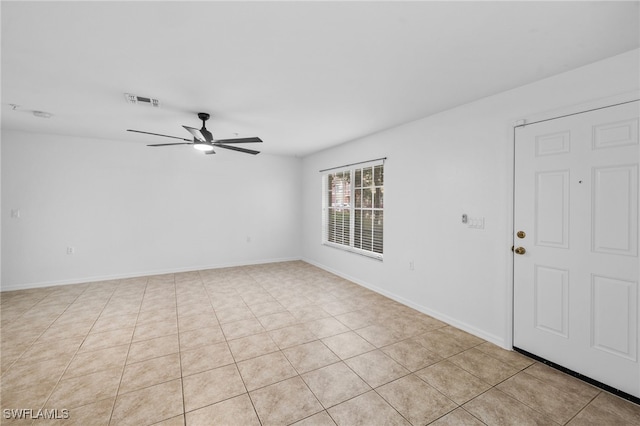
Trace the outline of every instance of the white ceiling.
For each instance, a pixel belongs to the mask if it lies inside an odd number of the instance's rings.
[[[1,2],[2,26],[2,128],[27,131],[127,141],[137,144],[172,142],[168,139],[125,132],[128,128],[189,138],[182,125],[200,127],[196,112],[209,112],[214,117],[206,124],[216,138],[259,136],[265,141],[257,148],[266,153],[301,156],[639,47],[639,2],[154,2]],[[125,92],[160,99],[161,108],[126,104]],[[54,114],[49,120],[32,116],[33,109]],[[224,155],[242,155],[228,150]]]

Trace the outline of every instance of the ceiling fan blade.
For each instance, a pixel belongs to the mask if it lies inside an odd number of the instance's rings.
[[[232,143],[259,143],[264,142],[258,137],[248,137],[246,138],[239,138],[225,139],[215,140],[216,143],[225,143],[223,144]]]
[[[186,126],[181,126],[186,129],[188,131],[198,140],[202,142],[207,142],[206,138],[205,137],[201,132],[199,129],[194,128]]]
[[[189,139],[178,137],[160,134],[142,131],[127,129],[127,131],[132,132],[147,134],[151,135],[164,137],[177,139],[186,141],[191,142],[191,140]]]
[[[209,150],[211,151],[204,151],[205,156],[206,155],[215,154],[217,153],[213,150]]]
[[[154,144],[146,145],[152,147],[164,146],[181,145],[193,145],[193,143],[168,143],[166,144]]]
[[[260,153],[260,151],[257,151],[238,147],[234,146],[228,146],[218,143],[213,143],[214,146],[222,148],[241,152],[250,154],[255,155]]]

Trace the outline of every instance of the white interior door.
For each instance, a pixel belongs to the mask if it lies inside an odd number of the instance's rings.
[[[518,127],[515,140],[514,295],[514,346],[634,396],[640,397],[640,371],[638,359],[639,315],[638,277],[640,266],[638,254],[638,141],[640,101],[624,104]]]

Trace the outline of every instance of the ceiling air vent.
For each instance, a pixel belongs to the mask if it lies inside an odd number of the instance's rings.
[[[139,96],[127,93],[124,94],[124,95],[127,102],[133,104],[148,105],[154,107],[159,107],[161,102],[157,99]]]

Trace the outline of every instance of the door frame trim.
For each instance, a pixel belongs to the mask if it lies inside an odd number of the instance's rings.
[[[547,111],[539,112],[527,117],[522,117],[518,120],[512,123],[513,128],[565,117],[595,110],[614,106],[640,100],[640,90],[635,90],[616,95],[579,103],[581,104],[570,105]]]
[[[515,204],[515,152],[516,132],[517,128],[531,124],[555,119],[640,100],[640,89],[602,98],[595,99],[576,104],[565,106],[555,109],[532,114],[513,121],[510,126],[510,134],[511,140],[508,156],[512,161],[507,165],[508,169],[507,174],[510,178],[507,187],[507,204],[509,209],[506,234],[508,239],[505,243],[507,261],[506,280],[507,284],[506,293],[506,304],[505,321],[506,327],[504,339],[505,348],[513,350],[515,313],[514,309],[514,254],[509,248],[514,246]]]

